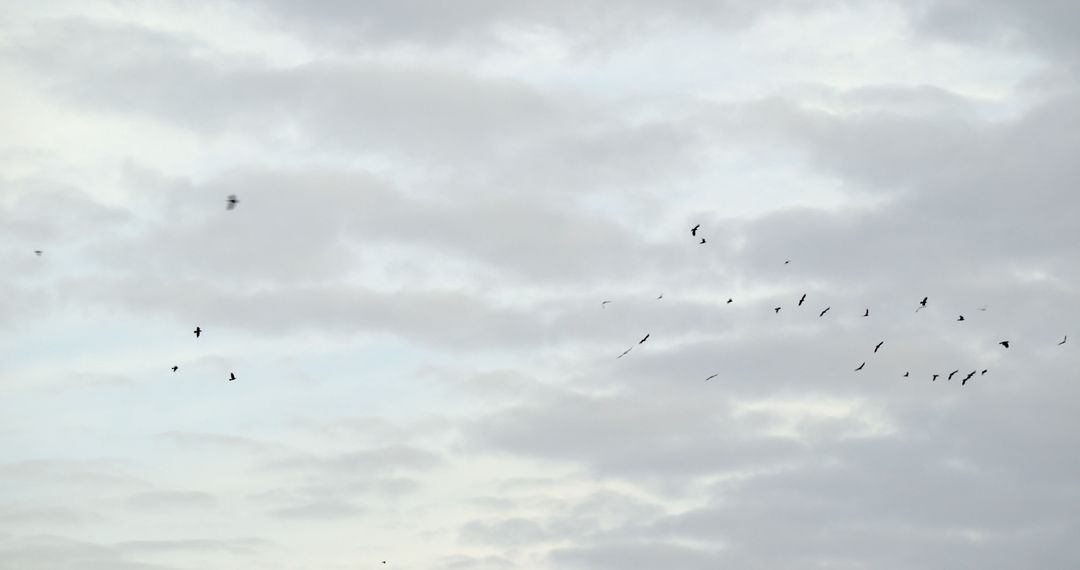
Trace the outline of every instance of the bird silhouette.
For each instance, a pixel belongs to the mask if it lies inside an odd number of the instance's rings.
[[[199,338],[201,334],[201,328],[197,326],[195,330],[193,331],[196,337]]]
[[[38,256],[40,257],[43,253],[43,251],[41,250],[34,250],[34,253]]]
[[[947,378],[947,380],[951,380],[952,377],[959,372],[959,370],[955,370],[949,374]]]
[[[864,313],[863,317],[868,317],[869,315],[869,309],[867,308]]]
[[[1006,348],[1009,348],[1010,346],[1010,341],[1006,340],[1007,341],[1002,341],[997,344],[999,344]]]
[[[916,310],[917,313],[920,310],[925,308],[928,301],[928,297],[924,297],[920,302],[919,305],[920,305]]]
[[[854,371],[861,371],[864,367],[866,363],[865,362],[865,361],[857,367]]]
[[[966,377],[962,379],[961,386],[965,385],[967,381],[971,379],[977,372],[978,371],[971,371]]]
[[[706,378],[705,381],[708,381],[718,376],[718,372],[717,374],[714,374]]]
[[[881,346],[883,345],[884,341],[880,341],[875,347],[873,352],[876,353],[877,353]]]
[[[659,300],[663,298],[663,293],[662,293],[655,299]]]
[[[799,300],[797,306],[801,306],[804,302],[806,298],[806,294],[804,293]]]
[[[910,373],[909,372],[904,372],[906,373],[902,376],[905,378],[908,378]]]
[[[698,224],[691,228],[691,235],[696,237],[696,233],[699,228],[700,228],[700,224]]]
[[[983,375],[985,375],[988,371],[989,370],[985,369],[981,371],[980,376]]]
[[[819,318],[824,316],[831,308],[832,307],[827,307],[819,314]]]
[[[933,374],[932,377],[932,381],[936,381],[936,380],[939,376],[939,374]]]
[[[178,370],[178,366],[176,365],[175,365],[171,368],[173,372],[176,372]]]
[[[642,344],[644,342],[649,338],[650,334],[646,334],[645,337],[640,340],[638,344]]]
[[[958,319],[956,320],[959,322],[965,321],[965,319],[963,315],[959,315]]]
[[[237,206],[238,202],[236,195],[228,195],[226,202],[227,206],[227,210],[232,210]]]
[[[702,237],[699,243],[700,244],[704,244],[706,243],[706,239]]]
[[[1066,335],[1061,342],[1058,343],[1059,346],[1065,344],[1067,340],[1067,335]]]
[[[230,372],[230,376],[228,380],[229,381],[233,381],[237,379],[234,373]]]
[[[977,310],[985,312],[987,310],[987,306],[981,306],[983,307],[978,307]]]
[[[632,350],[633,346],[632,346],[626,350],[617,357],[618,360],[627,354]]]
[[[790,264],[790,260],[786,260],[784,263],[785,265]]]
[[[726,302],[726,304],[731,304],[733,301],[732,297],[731,299],[730,297]]]
[[[774,312],[778,314],[782,307],[775,307],[774,310]]]
[[[601,302],[601,304],[602,308],[606,308],[606,304],[613,302],[609,300],[605,300]]]

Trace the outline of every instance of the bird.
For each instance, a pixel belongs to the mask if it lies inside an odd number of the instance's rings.
[[[704,244],[706,243],[706,239],[702,237],[699,243],[700,244]]]
[[[801,306],[805,300],[806,298],[806,294],[804,293],[799,300],[797,306]]]
[[[201,334],[202,331],[200,327],[198,325],[194,331],[193,331],[196,337],[199,338]]]
[[[959,370],[955,370],[949,374],[947,378],[947,380],[951,380],[952,377],[959,372]]]
[[[963,377],[961,384],[962,386],[975,375],[977,371],[972,371],[972,372],[968,374],[964,379]]]
[[[881,346],[883,345],[884,341],[880,341],[875,347],[874,349],[874,353],[877,353]]]
[[[908,378],[910,373],[909,372],[904,372],[906,373],[902,376],[905,378]]]
[[[726,304],[731,304],[733,301],[732,297],[731,299],[730,297],[726,302]]]
[[[1065,344],[1067,340],[1067,335],[1066,335],[1061,342],[1058,343],[1059,346]]]
[[[988,371],[989,370],[985,369],[981,371],[980,376],[983,375],[985,375]]]
[[[696,237],[696,233],[699,228],[700,228],[700,224],[698,224],[691,228],[691,235]]]
[[[238,202],[236,195],[229,195],[226,200],[227,206],[227,210],[232,210],[237,206]]]
[[[613,301],[607,300],[605,300],[601,302],[601,304],[602,308],[606,308],[605,305],[612,302]]]
[[[787,265],[785,264],[790,264],[790,260],[785,260],[784,264]]]
[[[983,307],[978,307],[977,310],[985,312],[987,310],[987,306],[981,306]]]
[[[916,309],[916,313],[917,312],[922,309],[925,308],[928,301],[928,297],[924,297],[920,302],[919,304],[920,306]]]
[[[1007,341],[1002,341],[998,343],[1007,349],[1010,345],[1010,341],[1006,340]]]
[[[932,377],[932,381],[936,381],[936,380],[939,376],[939,374],[933,374]]]
[[[782,307],[775,307],[774,310],[774,312],[778,314]]]
[[[230,372],[230,376],[228,380],[229,381],[233,381],[237,379],[234,373]]]
[[[41,250],[34,250],[34,253],[38,256],[40,257],[43,253],[43,251]]]
[[[649,338],[650,334],[646,334],[644,338],[641,339],[638,343],[638,344],[642,344],[644,342]]]
[[[173,372],[176,372],[178,370],[178,366],[176,365],[175,365],[171,368]]]
[[[827,307],[819,314],[819,318],[824,316],[831,308],[832,307]]]
[[[632,346],[626,350],[621,354],[617,357],[617,359],[621,358],[627,354],[632,350],[633,346]]]
[[[706,378],[705,381],[708,381],[718,376],[718,372],[717,374],[714,374]]]
[[[858,366],[854,371],[861,371],[865,365],[865,362],[864,362]]]
[[[957,321],[960,322],[964,321],[965,319],[963,315],[959,315]]]
[[[663,293],[662,293],[655,299],[659,300],[663,298]]]
[[[864,313],[863,317],[868,317],[869,315],[869,309],[867,308]]]

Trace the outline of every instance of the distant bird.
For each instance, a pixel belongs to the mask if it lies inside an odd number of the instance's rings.
[[[865,364],[865,362],[864,361],[861,365],[854,370],[855,371],[860,371],[864,368]]]
[[[175,365],[171,368],[173,372],[176,372],[178,370],[178,366],[176,365]]]
[[[869,309],[867,308],[864,313],[863,317],[868,317],[869,315]]]
[[[201,328],[197,326],[195,330],[193,331],[196,337],[199,338],[201,334]]]
[[[977,308],[977,310],[986,312],[985,311],[987,310],[987,306],[984,306]]]
[[[985,375],[988,371],[989,370],[985,369],[981,371],[980,376],[983,375]]]
[[[1009,348],[1010,346],[1010,341],[1006,341],[1008,340],[997,343],[999,344],[1006,348]]]
[[[961,384],[962,386],[975,375],[977,371],[972,371],[972,372],[968,374],[964,379],[963,377]]]
[[[909,372],[904,372],[906,373],[902,376],[905,378],[908,378],[909,376]]]
[[[965,319],[963,315],[959,315],[957,321],[960,322],[964,321]]]
[[[621,354],[617,357],[617,359],[621,358],[627,354],[632,350],[633,346],[632,346],[626,350]]]
[[[806,298],[806,294],[804,293],[799,300],[797,306],[801,306],[804,302]]]
[[[700,228],[700,224],[698,224],[691,228],[691,235],[696,237],[696,233],[699,228]]]
[[[883,345],[884,341],[880,341],[875,347],[874,349],[874,353],[877,353],[881,346]]]
[[[786,260],[784,263],[785,265],[790,263],[790,260]]]
[[[922,309],[925,308],[928,301],[928,297],[924,297],[920,302],[919,304],[920,306],[916,309],[916,313],[917,312]]]
[[[706,239],[702,237],[699,243],[700,244],[704,244],[706,243]]]
[[[718,376],[718,372],[717,374],[714,374],[706,378],[705,381],[708,381]]]
[[[933,374],[932,377],[932,381],[936,381],[936,380],[939,376],[939,374]]]
[[[234,373],[230,372],[230,376],[228,380],[229,381],[233,381],[237,379]]]
[[[732,297],[731,299],[730,297],[726,302],[726,304],[731,304],[733,301]]]
[[[606,308],[605,305],[612,302],[613,301],[607,300],[605,300],[601,302],[602,308]]]
[[[1059,346],[1065,344],[1067,340],[1067,335],[1066,335],[1061,342],[1058,343]]]
[[[949,374],[947,378],[947,380],[951,380],[952,377],[959,372],[959,370],[955,370]]]
[[[824,316],[831,308],[832,307],[828,307],[822,311],[821,312],[819,315],[819,318]]]
[[[646,334],[644,338],[640,340],[638,344],[642,344],[644,342],[649,338],[650,334]]]
[[[663,293],[662,293],[655,299],[659,300],[663,298]]]
[[[43,253],[43,251],[41,250],[34,250],[34,253],[38,256],[40,257]]]
[[[227,210],[232,210],[237,206],[238,202],[236,195],[229,195],[226,200],[227,206]]]
[[[774,312],[778,314],[782,307],[775,307],[774,310]]]

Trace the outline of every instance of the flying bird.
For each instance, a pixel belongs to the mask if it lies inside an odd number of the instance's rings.
[[[38,256],[40,257],[43,253],[43,251],[41,250],[34,250],[34,253]]]
[[[959,370],[955,370],[949,374],[947,378],[947,380],[951,380],[952,377],[959,372]]]
[[[861,371],[865,365],[865,363],[864,361],[861,365],[854,370],[855,371]]]
[[[613,301],[607,300],[605,300],[601,302],[602,308],[606,308],[605,305],[612,302]]]
[[[704,244],[706,243],[706,239],[702,237],[699,243],[700,244]]]
[[[964,379],[963,377],[961,384],[962,386],[975,375],[977,371],[972,371],[972,372],[968,374]]]
[[[700,228],[700,224],[698,224],[691,228],[691,235],[696,237],[696,233],[699,228]]]
[[[727,304],[731,304],[733,301],[733,299],[729,298],[726,303]]]
[[[999,344],[1006,348],[1009,348],[1010,344],[1010,341],[1006,340],[1007,341],[1002,341],[997,344]]]
[[[804,302],[806,298],[806,294],[804,293],[799,300],[797,306],[801,306]]]
[[[987,310],[987,306],[984,306],[977,308],[977,310],[985,312]]]
[[[662,293],[655,299],[659,300],[663,298],[663,293]]]
[[[874,349],[874,353],[877,353],[881,346],[883,345],[884,341],[880,341],[875,347]]]
[[[928,297],[924,297],[920,302],[919,305],[920,305],[916,310],[917,313],[920,310],[925,308],[928,301]]]
[[[626,350],[621,354],[617,357],[617,359],[621,358],[627,354],[632,350],[633,346],[632,346]]]
[[[638,344],[642,344],[644,342],[649,338],[650,334],[646,334],[644,338],[639,341]]]
[[[963,315],[959,315],[958,319],[956,320],[959,322],[965,321],[965,319]]]
[[[237,206],[238,202],[236,195],[229,195],[226,200],[227,206],[227,210],[232,210]]]
[[[233,381],[237,379],[234,373],[230,372],[230,376],[228,380],[229,381]]]
[[[832,307],[828,307],[822,311],[821,312],[819,315],[819,318],[824,316],[831,308]]]
[[[909,376],[909,372],[904,372],[906,373],[902,376],[905,378],[908,378]]]
[[[989,370],[985,369],[981,371],[980,376],[983,375],[985,375],[988,371]]]
[[[863,317],[868,317],[869,315],[869,309],[867,308],[864,313]]]
[[[1067,340],[1067,335],[1066,335],[1061,342],[1058,343],[1059,346],[1065,344]]]
[[[786,260],[784,263],[785,265],[790,263],[790,260]]]
[[[202,332],[200,327],[198,325],[194,331],[193,331],[196,337],[199,338]]]
[[[171,368],[173,372],[176,372],[178,370],[178,366],[176,365],[175,365]]]
[[[706,382],[718,376],[718,373],[710,376],[705,379]]]
[[[774,310],[774,312],[778,314],[782,307],[775,307]]]
[[[939,376],[939,374],[933,374],[932,377],[932,381],[936,381],[936,380]]]

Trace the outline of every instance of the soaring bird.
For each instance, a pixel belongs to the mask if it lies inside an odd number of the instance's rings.
[[[778,314],[782,307],[775,307],[774,310],[774,312]]]
[[[638,344],[642,344],[644,342],[649,338],[650,334],[646,334],[645,337],[640,340]]]
[[[733,301],[732,297],[731,299],[730,297],[726,302],[726,304],[731,304]]]
[[[233,381],[237,379],[234,373],[230,372],[230,376],[228,380],[229,381]]]
[[[1002,341],[997,344],[999,344],[1006,348],[1009,348],[1010,346],[1010,341],[1006,340],[1007,341]]]
[[[41,250],[34,250],[34,253],[38,256],[40,257],[43,253],[43,251]]]
[[[868,317],[869,315],[869,309],[867,308],[864,313],[863,317]]]
[[[171,368],[173,372],[176,372],[178,370],[178,366],[176,365],[175,365]]]
[[[699,243],[700,244],[704,244],[706,243],[706,239],[702,237]]]
[[[705,381],[708,381],[718,376],[718,372],[717,374],[714,374],[706,378]]]
[[[985,369],[981,371],[980,376],[983,375],[985,375],[988,371],[989,370]]]
[[[655,299],[659,300],[663,298],[663,293],[662,293]]]
[[[877,353],[881,346],[883,345],[884,341],[880,341],[875,347],[874,349],[874,353]]]
[[[865,365],[865,363],[864,361],[861,365],[854,370],[855,371],[861,371]]]
[[[200,327],[198,325],[194,331],[193,331],[196,337],[199,338],[202,332]]]
[[[698,224],[691,228],[691,235],[696,237],[696,233],[699,228],[700,228],[700,224]]]
[[[957,321],[960,322],[964,321],[965,319],[963,315],[959,315]]]
[[[804,302],[806,298],[806,294],[804,293],[799,300],[797,306],[801,306]]]
[[[972,371],[972,372],[968,374],[964,379],[963,377],[961,384],[962,386],[975,375],[977,371]]]
[[[827,307],[819,314],[819,318],[824,316],[831,308],[832,307]]]
[[[621,358],[627,354],[632,350],[633,346],[632,346],[626,350],[621,354],[617,357],[617,359]]]
[[[936,381],[936,380],[939,376],[939,374],[933,374],[932,377],[932,381]]]
[[[925,308],[928,301],[928,297],[924,297],[920,302],[919,304],[920,306],[916,309],[916,313],[917,312],[922,309]]]
[[[605,305],[612,302],[613,301],[607,300],[605,300],[601,302],[602,308],[606,308]]]
[[[228,195],[226,202],[227,206],[227,210],[232,210],[237,206],[238,202],[236,195]]]
[[[786,266],[786,264],[790,264],[790,260],[786,260],[784,263]]]
[[[908,378],[909,376],[909,372],[904,372],[906,373],[902,376],[905,378]]]
[[[985,312],[987,310],[987,306],[981,306],[983,307],[978,307],[977,310]]]
[[[951,380],[952,377],[959,372],[959,370],[955,370],[949,374],[947,378],[947,380]]]
[[[1065,344],[1067,340],[1067,335],[1066,335],[1061,342],[1058,343],[1059,346]]]

